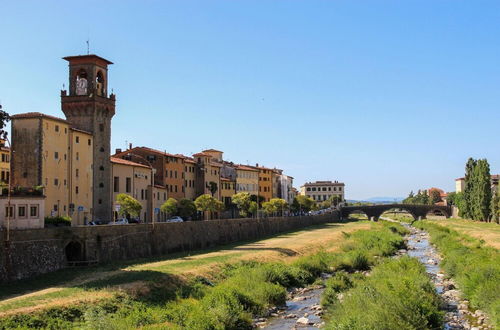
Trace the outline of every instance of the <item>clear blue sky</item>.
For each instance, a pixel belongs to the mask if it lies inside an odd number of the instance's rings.
[[[493,172],[500,173],[500,1],[460,0],[326,1],[305,0],[301,1],[71,1],[0,1],[0,99],[9,114],[37,111],[61,117],[59,91],[67,80],[67,63],[60,57],[86,53],[86,40],[90,36],[91,52],[111,60],[109,81],[117,96],[117,109],[112,128],[112,148],[125,147],[125,141],[187,155],[205,148],[221,149],[230,161],[280,167],[293,176],[297,187],[306,181],[323,179],[340,180],[346,183],[347,198],[365,198],[379,196],[404,196],[411,190],[433,186],[453,191],[455,178],[461,175],[468,156],[488,158]]]

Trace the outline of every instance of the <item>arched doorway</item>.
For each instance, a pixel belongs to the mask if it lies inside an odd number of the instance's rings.
[[[68,264],[76,264],[76,263],[84,261],[83,248],[82,244],[80,242],[76,241],[72,241],[66,245],[65,250],[65,254]]]

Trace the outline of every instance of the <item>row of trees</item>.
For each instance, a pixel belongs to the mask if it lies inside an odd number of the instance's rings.
[[[260,208],[267,216],[284,215],[285,211],[290,211],[294,213],[306,213],[319,207],[324,208],[338,205],[340,200],[337,196],[321,203],[319,206],[309,197],[300,195],[295,197],[291,206],[284,199],[278,198],[274,198],[265,203],[261,197],[257,203],[257,196],[244,192],[232,195],[231,202],[237,208],[240,216],[245,217],[255,216]],[[211,218],[214,213],[220,212],[225,209],[225,205],[220,201],[209,194],[205,194],[198,197],[194,202],[188,199],[182,199],[178,201],[174,198],[170,198],[159,208],[168,217],[178,215],[184,218],[189,218],[195,216],[197,211],[207,215]],[[121,216],[128,216],[135,218],[139,216],[142,208],[141,203],[131,196],[126,194],[118,194],[116,202],[120,207],[118,214]]]
[[[500,214],[500,197],[498,189],[492,190],[490,168],[487,159],[477,159],[469,158],[466,164],[465,173],[465,180],[463,192],[457,193],[452,193],[448,194],[448,201],[459,208],[459,214],[461,217],[481,221],[492,221],[499,222]]]
[[[403,200],[403,204],[411,204],[428,205],[432,205],[436,203],[441,201],[440,191],[433,189],[431,189],[429,195],[426,190],[423,191],[419,190],[415,195],[412,190],[408,197]]]

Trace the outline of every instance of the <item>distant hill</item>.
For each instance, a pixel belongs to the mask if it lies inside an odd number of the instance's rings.
[[[385,204],[398,203],[402,202],[404,198],[400,197],[375,197],[371,198],[362,200],[347,200],[348,203],[364,202],[380,204]]]

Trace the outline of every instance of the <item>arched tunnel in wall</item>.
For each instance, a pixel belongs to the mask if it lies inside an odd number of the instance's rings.
[[[85,261],[84,260],[83,246],[80,242],[76,241],[71,241],[66,245],[65,250],[66,261],[70,264],[77,262]]]

